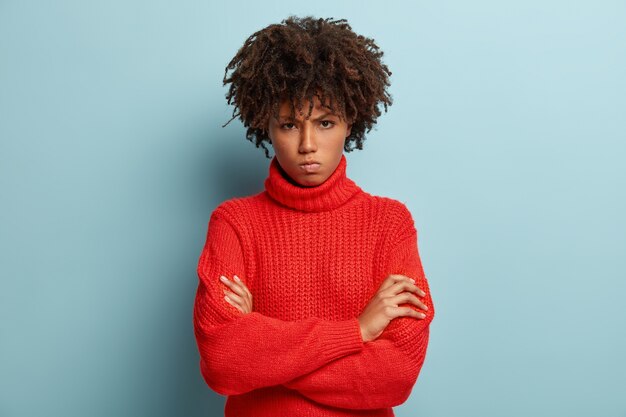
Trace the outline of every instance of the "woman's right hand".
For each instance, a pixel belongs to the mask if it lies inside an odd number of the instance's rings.
[[[404,275],[392,274],[387,277],[382,283],[379,288],[358,318],[360,324],[362,337],[364,342],[374,340],[380,336],[391,320],[397,317],[406,316],[422,319],[426,316],[424,313],[416,311],[408,306],[404,307],[400,307],[397,305],[409,302],[426,311],[428,307],[418,299],[412,292],[418,293],[422,297],[426,295],[424,291],[414,284],[414,280]]]

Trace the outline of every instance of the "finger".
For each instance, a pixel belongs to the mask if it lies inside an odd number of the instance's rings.
[[[406,279],[400,279],[393,284],[384,291],[383,296],[391,297],[396,295],[400,293],[405,290],[413,291],[413,290],[418,288]]]
[[[419,295],[424,296],[426,295],[426,292],[416,285],[416,280],[410,277],[407,277],[411,283],[411,288],[416,291]]]
[[[236,282],[240,285],[243,291],[245,291],[246,294],[251,301],[252,299],[252,294],[246,285],[237,275],[233,275],[233,278],[234,276]]]
[[[228,286],[231,290],[237,294],[242,297],[247,296],[246,292],[242,287],[243,283],[235,281],[231,281],[229,280],[224,276],[222,276],[221,279],[224,284]]]
[[[220,281],[224,284],[230,288],[235,284],[229,280],[226,276],[222,275],[220,277]]]
[[[408,302],[415,305],[419,308],[423,310],[428,310],[428,306],[417,298],[416,296],[409,292],[403,292],[389,299],[393,304],[398,305],[403,303]]]
[[[415,281],[410,278],[404,275],[400,274],[390,274],[383,282],[378,291],[385,290],[398,282],[406,281],[410,281],[412,280],[413,284]]]
[[[422,296],[426,296],[426,292],[419,287],[416,286],[417,290],[418,293]]]
[[[245,292],[247,296],[245,297],[244,297],[247,309],[247,311],[252,311],[253,305],[253,299],[252,294],[247,287],[243,281],[236,275],[234,275],[234,279],[238,282]]]
[[[234,279],[240,284],[247,293],[250,298],[251,299],[252,299],[252,295],[246,285],[240,279],[237,275],[234,275]]]
[[[399,316],[407,316],[416,318],[421,319],[425,318],[427,316],[423,312],[419,312],[409,307],[398,307],[399,312]]]
[[[226,296],[224,297],[227,302],[232,305],[241,312],[244,313],[243,309],[232,300],[230,298],[228,295],[224,295]]]
[[[238,284],[240,287],[242,291],[240,294],[244,300],[244,305],[246,309],[246,311],[252,311],[252,295],[249,290],[246,286],[244,282],[236,275],[234,275],[234,279]]]
[[[406,288],[413,292],[414,292],[423,297],[424,296],[426,296],[426,293],[419,287],[413,283],[409,283]]]
[[[245,304],[243,298],[238,295],[231,292],[225,289],[224,288],[224,293],[235,303],[238,305],[243,307]]]

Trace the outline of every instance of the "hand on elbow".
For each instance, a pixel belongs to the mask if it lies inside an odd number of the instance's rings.
[[[410,307],[401,307],[400,304],[406,303],[410,303],[425,311],[429,309],[426,304],[419,300],[416,295],[412,294],[414,292],[423,297],[426,293],[416,285],[412,279],[404,275],[392,274],[387,277],[382,283],[379,288],[361,314],[358,318],[361,328],[362,337],[364,342],[370,341],[378,338],[393,319],[397,317],[407,316],[419,319],[424,319],[427,315],[423,312],[419,312]]]
[[[253,306],[253,298],[251,293],[240,278],[235,274],[233,282],[224,276],[220,277],[221,282],[231,290],[224,289],[225,297],[226,301],[228,302],[240,311],[245,314],[252,312]]]

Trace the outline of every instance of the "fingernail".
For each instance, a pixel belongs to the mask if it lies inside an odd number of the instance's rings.
[[[241,282],[241,281],[237,275],[234,275],[234,279],[239,282]]]
[[[414,283],[415,283],[415,280],[414,279],[410,279],[411,282]]]
[[[221,276],[220,279],[224,282],[228,282],[228,280],[225,276]]]

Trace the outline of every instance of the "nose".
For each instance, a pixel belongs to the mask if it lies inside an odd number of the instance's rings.
[[[302,153],[307,153],[316,151],[317,147],[314,129],[311,127],[310,123],[304,123],[302,129],[300,137],[300,142],[299,151]]]

